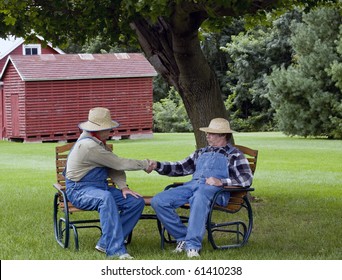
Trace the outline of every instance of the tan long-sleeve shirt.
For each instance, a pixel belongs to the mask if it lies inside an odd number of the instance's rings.
[[[71,180],[77,182],[81,180],[91,169],[98,167],[109,167],[109,175],[119,188],[121,189],[127,186],[126,181],[126,176],[125,171],[136,170],[144,170],[148,168],[148,160],[139,160],[123,158],[119,157],[105,147],[105,145],[99,140],[93,137],[87,132],[83,132],[80,138],[85,138],[75,143],[73,148],[68,157],[66,172],[66,177]]]

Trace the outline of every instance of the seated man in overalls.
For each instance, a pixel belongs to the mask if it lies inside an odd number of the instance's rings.
[[[144,200],[139,194],[129,189],[126,183],[126,179],[125,170],[144,170],[149,172],[149,160],[140,160],[121,158],[114,154],[111,150],[106,147],[106,142],[112,129],[120,125],[117,122],[112,120],[109,109],[99,107],[89,110],[88,121],[80,123],[79,127],[83,132],[73,147],[68,157],[65,175],[66,179],[66,191],[68,198],[73,205],[84,210],[97,210],[99,213],[100,222],[102,230],[102,235],[95,248],[100,251],[106,253],[108,257],[116,257],[120,259],[131,259],[132,257],[127,253],[124,242],[138,221],[144,207]],[[111,178],[118,188],[108,186],[107,178]]]
[[[169,189],[154,196],[151,203],[159,219],[166,229],[177,241],[176,253],[186,251],[189,258],[194,257],[198,257],[201,248],[211,201],[216,193],[224,186],[238,186],[247,187],[251,185],[253,176],[248,162],[243,153],[229,143],[232,133],[229,122],[222,118],[216,118],[210,121],[209,127],[200,128],[200,130],[206,132],[207,141],[209,145],[196,151],[186,158],[180,161],[174,162],[153,162],[154,168],[160,175],[175,176],[184,176],[192,174],[192,180],[178,187]],[[190,203],[190,213],[188,222],[188,226],[184,225],[175,210],[186,203]],[[225,192],[220,198],[219,204],[223,206],[227,206],[229,199],[229,193]]]

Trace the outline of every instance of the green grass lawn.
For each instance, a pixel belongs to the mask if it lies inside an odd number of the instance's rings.
[[[257,199],[252,204],[254,212],[254,228],[248,244],[242,248],[221,251],[213,249],[205,237],[201,258],[214,260],[225,259],[252,260],[323,260],[342,259],[342,240],[340,236],[342,229],[342,141],[319,139],[289,138],[280,133],[236,133],[235,138],[237,143],[259,150],[259,157],[253,185],[255,189],[253,195]],[[69,259],[90,260],[105,260],[105,256],[95,251],[94,247],[99,237],[99,230],[91,229],[80,230],[80,251],[74,250],[72,242],[70,249],[62,249],[54,239],[52,213],[53,198],[55,191],[52,186],[55,181],[54,147],[60,143],[19,143],[0,141],[0,259],[5,260],[65,260]],[[127,140],[114,141],[114,151],[120,156],[140,159],[149,158],[159,160],[180,160],[195,150],[195,142],[192,134],[154,134],[153,139]],[[135,229],[132,242],[127,249],[137,259],[143,260],[176,259],[170,250],[174,248],[168,244],[163,252],[160,248],[160,242],[155,221],[140,221]],[[145,195],[154,195],[176,179],[158,175],[154,172],[149,174],[142,171],[127,172],[128,182],[131,188]],[[81,215],[98,215],[92,211]],[[188,259],[182,255],[178,259]]]

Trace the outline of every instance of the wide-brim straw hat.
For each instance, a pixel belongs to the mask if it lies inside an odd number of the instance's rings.
[[[222,118],[215,118],[211,120],[209,126],[207,127],[202,127],[198,129],[200,130],[209,133],[215,133],[219,134],[228,133],[232,133],[235,131],[231,130],[229,122],[226,119]]]
[[[91,132],[109,130],[119,126],[119,123],[111,119],[110,113],[109,109],[100,107],[98,107],[90,109],[88,117],[88,121],[84,122],[83,122],[78,125],[80,129]]]

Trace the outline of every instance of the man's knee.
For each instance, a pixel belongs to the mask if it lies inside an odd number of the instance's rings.
[[[156,206],[157,208],[158,204],[158,200],[157,195],[155,196],[151,199],[151,206],[154,210]]]
[[[132,196],[133,197],[130,197],[126,198],[127,204],[128,204],[130,208],[141,209],[143,209],[145,205],[144,199],[142,197],[138,197],[136,198]]]
[[[163,202],[162,204],[162,201],[160,193],[156,195],[151,199],[151,207],[154,209],[156,209],[162,206]]]
[[[100,193],[98,197],[102,202],[103,203],[107,204],[108,203],[113,203],[114,201],[114,200],[111,194],[110,193],[110,192],[105,191],[101,193],[101,195]]]

